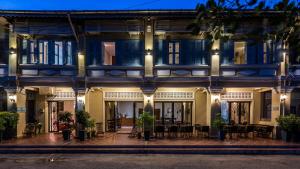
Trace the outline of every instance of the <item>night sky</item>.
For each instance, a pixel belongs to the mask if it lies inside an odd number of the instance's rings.
[[[9,10],[124,10],[145,9],[194,9],[197,3],[205,1],[206,0],[0,0],[0,9]],[[267,0],[272,3],[278,0]]]

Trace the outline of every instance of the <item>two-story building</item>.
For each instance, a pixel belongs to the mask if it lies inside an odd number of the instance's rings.
[[[115,131],[118,119],[122,119],[121,127],[132,127],[140,113],[145,110],[153,112],[156,122],[167,123],[181,122],[193,124],[211,125],[212,120],[216,112],[220,110],[224,119],[237,123],[277,125],[275,119],[280,115],[291,113],[300,114],[300,53],[288,50],[288,45],[270,40],[257,42],[251,39],[238,39],[226,41],[217,40],[211,47],[209,40],[203,38],[202,34],[194,35],[186,28],[195,18],[195,10],[170,10],[137,11],[0,11],[0,78],[1,84],[0,107],[1,111],[16,109],[20,116],[18,127],[18,136],[21,136],[26,124],[38,121],[42,123],[44,133],[58,131],[57,119],[58,113],[62,111],[69,111],[73,113],[77,110],[86,110],[97,123],[102,123],[104,131]],[[259,18],[247,18],[239,33],[244,33],[248,28],[262,22]],[[270,12],[270,17],[277,14]]]

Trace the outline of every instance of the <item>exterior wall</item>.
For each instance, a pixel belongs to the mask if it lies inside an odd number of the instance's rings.
[[[16,99],[17,103],[17,108],[19,111],[18,110],[19,115],[19,119],[17,127],[17,137],[22,137],[26,126],[26,94],[22,92],[23,93],[19,92],[16,95],[17,101]]]
[[[205,93],[202,92],[204,91],[197,90],[195,93],[195,124],[198,124],[207,125],[207,94]]]
[[[85,102],[86,101],[85,105],[86,111],[90,114],[91,118],[95,119],[96,123],[103,123],[104,121],[104,116],[105,116],[103,95],[103,91],[99,91],[98,90],[94,91],[90,91],[86,94],[85,98],[86,98]]]

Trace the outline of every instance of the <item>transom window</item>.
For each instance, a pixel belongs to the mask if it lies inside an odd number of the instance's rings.
[[[116,63],[116,56],[115,58],[116,53],[115,48],[116,50],[115,42],[103,42],[102,44],[103,54],[102,52],[103,61],[103,65],[115,65]]]
[[[169,49],[168,53],[169,53],[168,63],[171,64],[179,64],[180,58],[180,43],[178,42],[169,42]]]

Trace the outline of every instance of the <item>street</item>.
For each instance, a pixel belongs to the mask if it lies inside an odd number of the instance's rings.
[[[255,169],[253,168],[262,169],[299,169],[300,156],[256,156],[234,155],[117,155],[77,154],[70,154],[34,155],[6,155],[2,154],[0,157],[0,168],[3,169],[66,169],[94,169],[98,168],[105,169],[155,169],[163,168],[170,169],[187,169],[189,168],[214,169],[218,168],[223,169]]]

